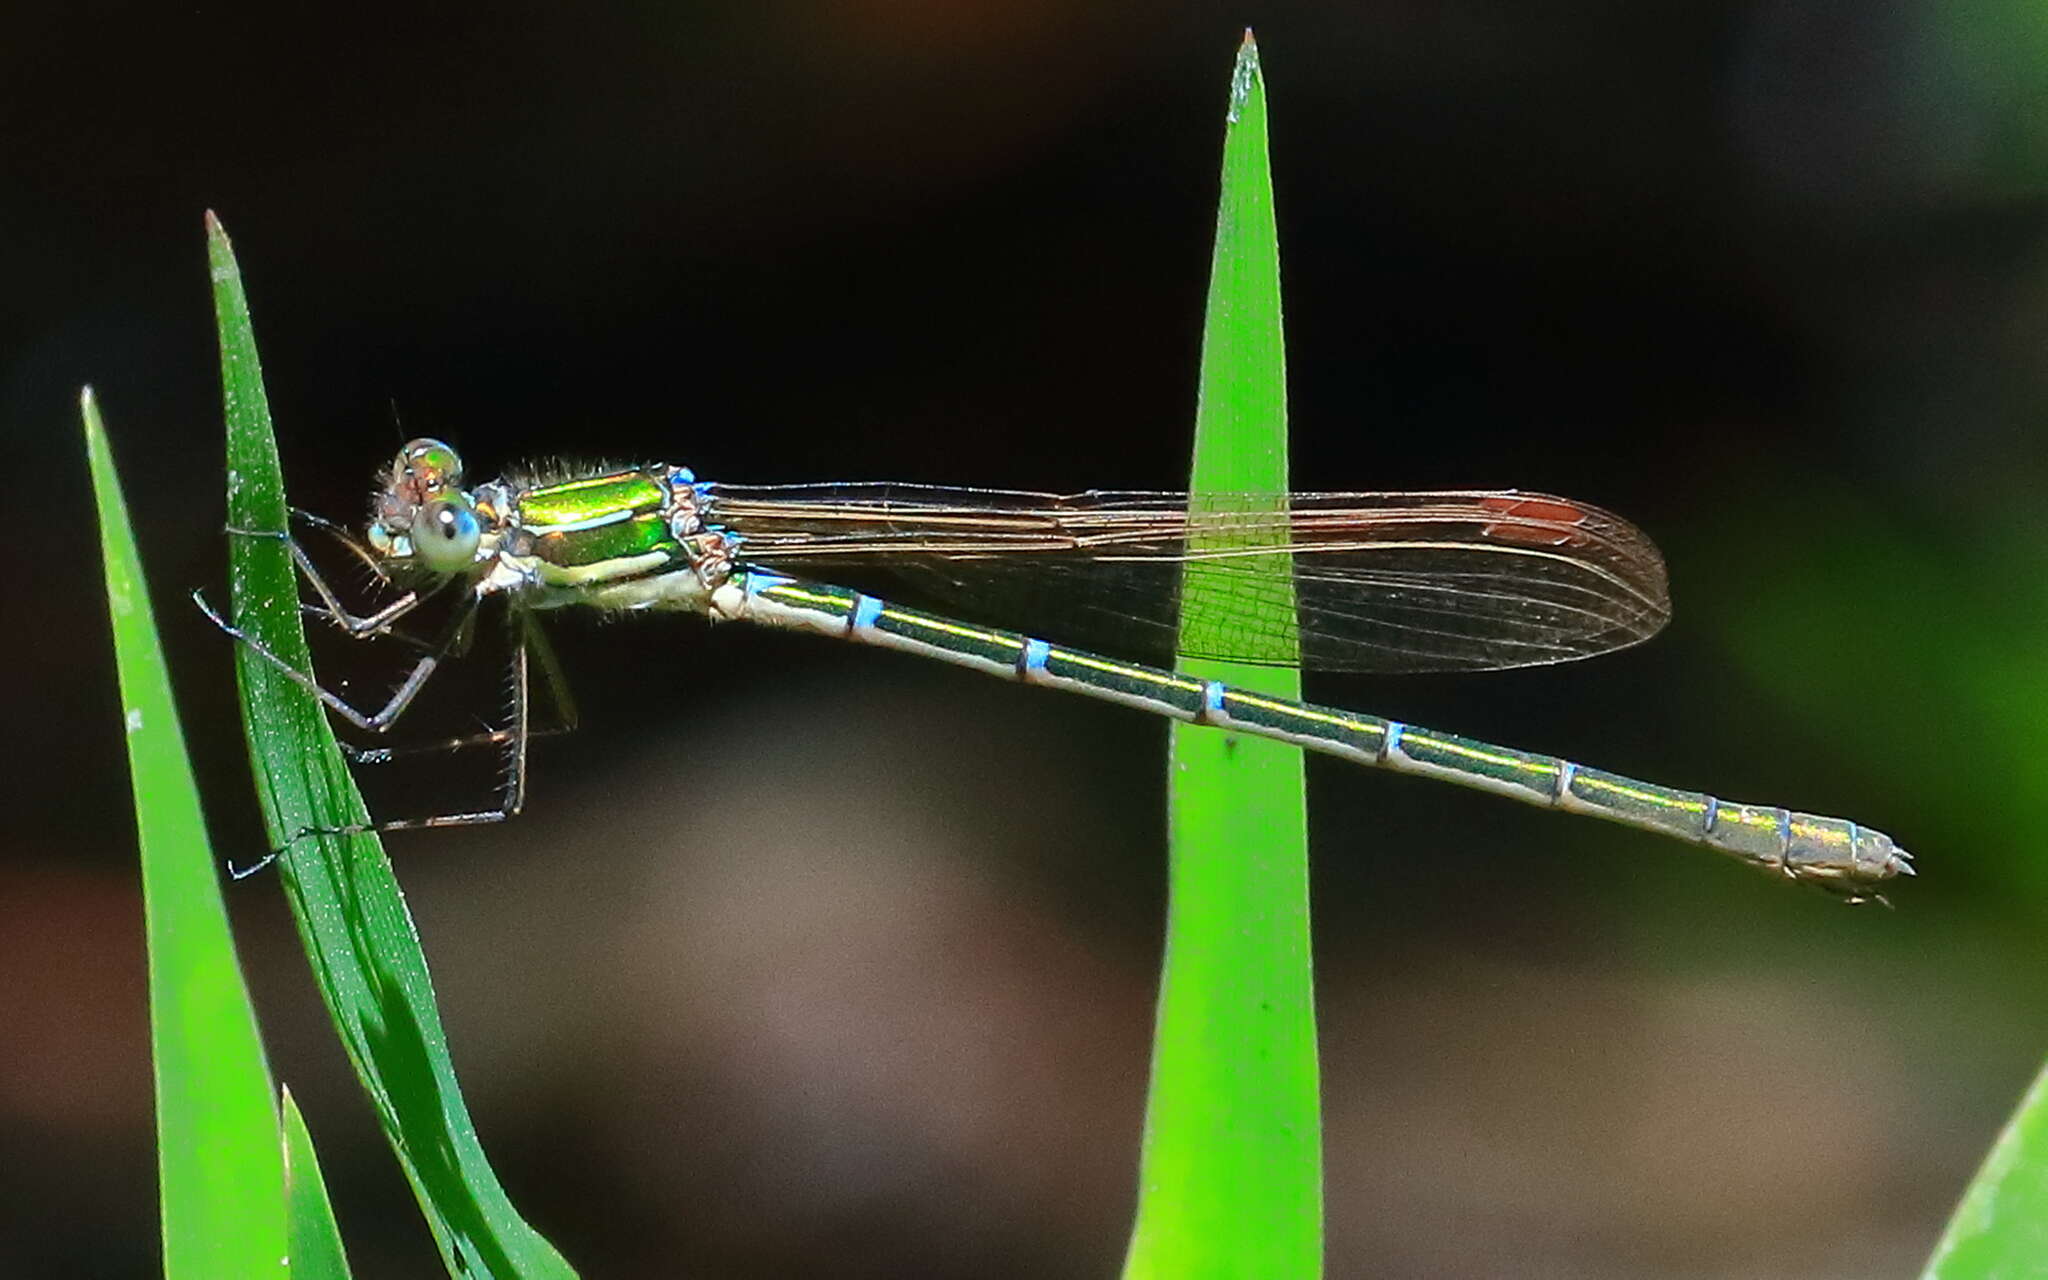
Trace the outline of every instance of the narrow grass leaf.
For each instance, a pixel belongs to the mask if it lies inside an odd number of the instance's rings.
[[[236,958],[130,521],[95,398],[89,388],[81,394],[81,412],[97,506],[139,839],[148,959],[149,1001],[156,1104],[164,1274],[170,1280],[286,1274],[284,1177],[270,1080],[253,1012]]]
[[[1969,1280],[2042,1275],[2048,1255],[2048,1068],[2044,1068],[2004,1127],[1958,1205],[1923,1273],[1925,1280]]]
[[[418,936],[382,847],[373,835],[291,837],[308,828],[325,829],[369,820],[322,709],[312,696],[243,646],[236,648],[247,736],[270,840],[288,849],[277,865],[314,973],[338,1032],[418,1199],[451,1275],[536,1277],[573,1275],[565,1260],[513,1208],[489,1165],[463,1100],[441,1026]],[[224,229],[208,215],[208,242],[222,355],[227,424],[229,524],[240,531],[284,531],[288,509],[242,280]],[[311,670],[293,568],[282,540],[245,533],[230,536],[230,591],[235,623],[300,671]]]
[[[1322,1252],[1321,1136],[1310,944],[1303,758],[1289,745],[1176,724],[1171,746],[1169,910],[1137,1216],[1125,1276],[1254,1275],[1274,1280],[1320,1275]],[[1256,47],[1248,31],[1234,68],[1203,349],[1191,491],[1263,495],[1277,509],[1288,491],[1284,343],[1264,90]],[[1181,672],[1292,699],[1301,696],[1298,669],[1183,659]],[[1191,564],[1182,585],[1183,637],[1213,611],[1204,600],[1226,587]],[[1296,626],[1290,602],[1275,603],[1272,628],[1285,634]],[[1268,569],[1275,582],[1292,584],[1291,558],[1277,555]]]
[[[309,1131],[289,1087],[281,1092],[284,1158],[289,1217],[288,1225],[292,1280],[348,1280],[350,1274],[343,1245]]]

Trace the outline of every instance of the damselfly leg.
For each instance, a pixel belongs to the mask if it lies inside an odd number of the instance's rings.
[[[524,611],[518,611],[512,624],[516,632],[512,643],[528,658],[537,660],[556,724],[525,729],[526,740],[569,734],[577,728],[579,713],[557,659],[544,631]],[[449,753],[477,746],[505,746],[512,742],[512,729],[496,729],[442,740],[365,749],[343,741],[336,744],[353,764],[385,764],[404,757]],[[395,630],[387,636],[420,646],[425,643]],[[525,697],[517,691],[523,686],[530,690],[530,682],[511,681],[514,698]]]
[[[502,727],[425,743],[363,749],[343,741],[337,744],[353,764],[384,764],[408,756],[448,753],[478,746],[498,747],[504,756],[496,808],[330,827],[304,827],[253,866],[228,869],[236,880],[257,873],[298,840],[314,835],[337,835],[484,824],[503,821],[519,812],[524,805],[528,745],[532,738],[567,733],[575,727],[577,711],[551,646],[526,610],[508,605],[508,718]],[[423,652],[392,696],[377,712],[365,712],[294,667],[257,639],[229,623],[196,590],[192,596],[212,623],[364,732],[383,734],[396,724],[443,661],[468,649],[479,601],[475,596],[461,603],[436,638],[427,641],[394,626],[434,593],[410,591],[393,602],[361,615],[351,610],[296,540],[281,532],[229,529],[232,534],[282,539],[289,547],[295,567],[323,603],[301,603],[304,613],[326,619],[351,640],[395,639]],[[532,727],[529,655],[537,658],[558,723],[537,729]],[[333,534],[370,567],[380,581],[389,581],[366,551],[343,528],[312,514],[294,510],[295,517]]]

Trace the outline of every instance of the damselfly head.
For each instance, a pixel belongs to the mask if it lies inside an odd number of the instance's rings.
[[[437,440],[422,437],[404,445],[386,472],[382,488],[375,496],[367,539],[374,552],[391,560],[411,560],[433,574],[455,573],[473,564],[483,529],[470,498],[461,487],[462,465],[457,451]]]
[[[407,443],[394,460],[386,479],[387,492],[401,496],[415,506],[423,505],[444,490],[459,487],[462,479],[462,463],[456,451],[445,443],[429,438],[420,438]]]

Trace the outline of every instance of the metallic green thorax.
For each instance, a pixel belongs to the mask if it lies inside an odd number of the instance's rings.
[[[674,535],[670,518],[672,497],[670,487],[645,470],[638,470],[518,490],[512,524],[519,534],[517,554],[531,555],[550,566],[583,570],[577,578],[587,582],[615,576],[637,576],[688,563],[688,555]]]
[[[522,488],[518,493],[518,522],[536,533],[620,520],[633,515],[659,511],[670,501],[670,488],[645,469],[636,469],[606,475]]]

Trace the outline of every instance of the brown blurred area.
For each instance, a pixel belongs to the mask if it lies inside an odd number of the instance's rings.
[[[122,463],[219,849],[260,851],[225,646],[183,598],[222,579],[218,379],[199,219],[213,207],[236,236],[295,502],[349,520],[400,435],[444,436],[482,473],[543,453],[674,461],[735,482],[878,478],[1057,489],[1176,486],[1184,475],[1225,87],[1240,27],[1257,27],[1271,96],[1299,486],[1324,489],[1518,485],[1600,502],[1648,529],[1670,558],[1676,620],[1652,645],[1579,667],[1452,679],[1312,681],[1311,696],[1735,797],[1853,815],[1892,832],[1921,859],[1894,912],[1845,909],[1645,836],[1318,762],[1311,773],[1332,1276],[1863,1277],[1914,1270],[2042,1053],[2048,784],[2031,744],[2048,696],[2043,564],[2048,36],[2018,0],[1887,4],[949,5],[861,3],[354,8],[48,6],[12,14],[0,58],[0,454],[14,555],[0,585],[8,820],[0,829],[0,1277],[129,1276],[157,1270],[144,963],[128,795],[75,402],[94,383]],[[1115,1272],[1133,1205],[1164,889],[1162,728],[1144,718],[880,654],[664,618],[556,627],[585,727],[536,746],[530,815],[502,829],[393,838],[473,1114],[515,1202],[587,1275],[1067,1276]],[[433,1248],[331,1034],[272,880],[228,890],[275,1072],[305,1104],[358,1276],[438,1275]],[[369,780],[380,813],[419,813],[489,786],[458,765]],[[488,669],[416,713],[460,732]],[[392,666],[329,646],[335,677],[380,690]]]

